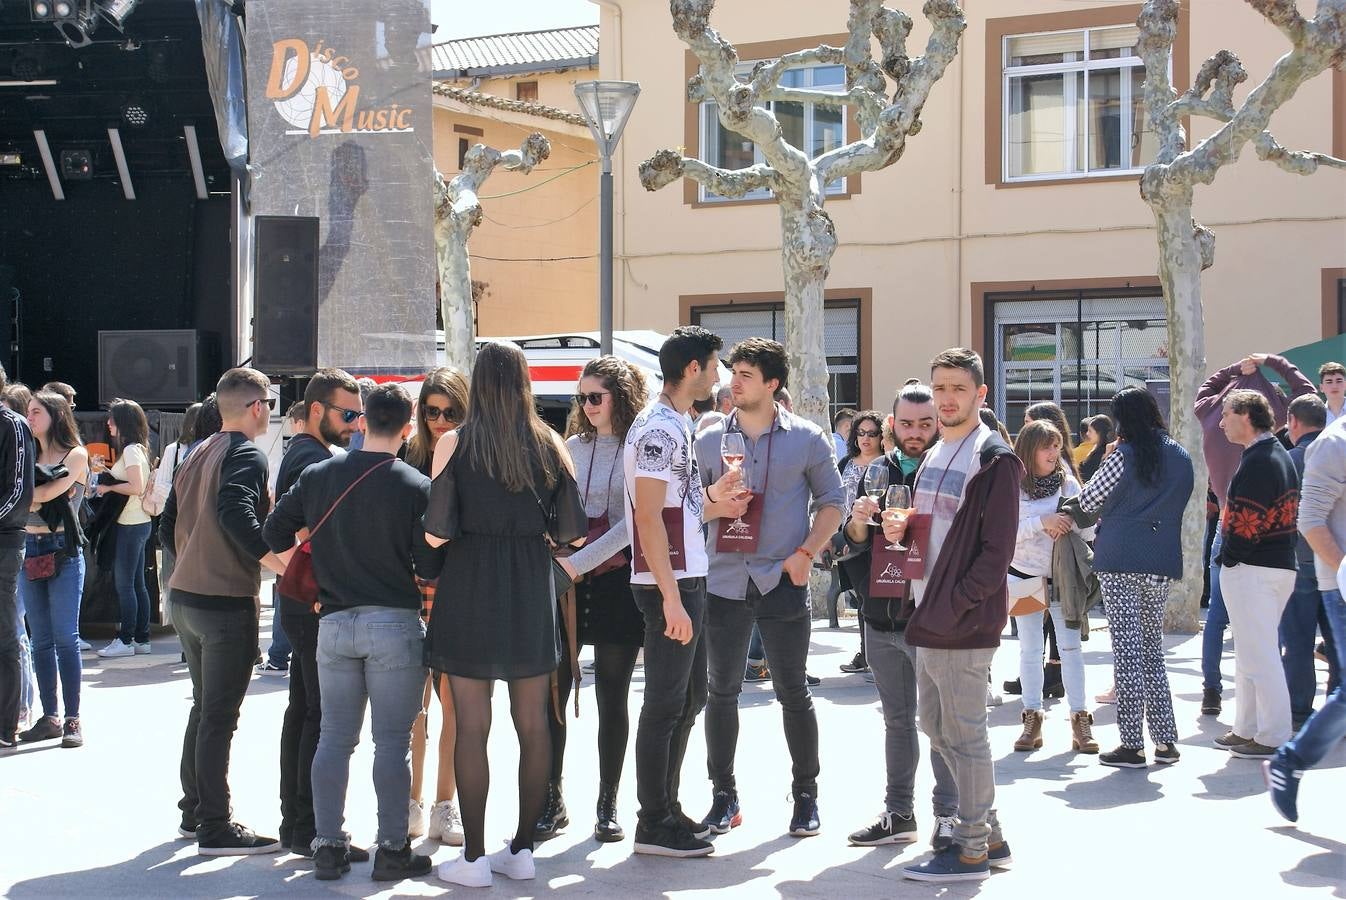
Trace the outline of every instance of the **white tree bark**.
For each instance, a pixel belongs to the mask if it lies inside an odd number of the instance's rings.
[[[1346,0],[1319,0],[1313,20],[1304,19],[1293,0],[1246,0],[1287,36],[1293,48],[1274,65],[1270,74],[1235,108],[1232,92],[1248,77],[1238,57],[1222,49],[1203,64],[1193,86],[1179,98],[1167,75],[1177,30],[1179,0],[1147,0],[1137,21],[1141,32],[1139,52],[1145,63],[1144,97],[1150,123],[1159,140],[1158,155],[1141,177],[1141,194],[1154,214],[1159,252],[1159,274],[1168,312],[1172,434],[1192,455],[1197,477],[1183,523],[1184,578],[1171,595],[1165,623],[1167,630],[1193,633],[1198,630],[1207,474],[1202,448],[1202,430],[1194,414],[1195,395],[1207,373],[1200,273],[1214,263],[1214,235],[1192,217],[1195,184],[1211,184],[1222,167],[1236,161],[1245,144],[1253,143],[1259,157],[1295,174],[1312,174],[1319,166],[1346,167],[1346,162],[1322,154],[1291,151],[1281,146],[1267,129],[1272,114],[1293,96],[1300,85],[1330,66],[1346,64]],[[1191,115],[1212,118],[1223,125],[1194,148],[1188,149],[1182,117]]]
[[[728,171],[666,149],[640,165],[641,183],[651,192],[685,176],[722,197],[740,197],[755,189],[771,190],[780,209],[786,333],[795,412],[829,428],[823,293],[838,236],[826,211],[824,185],[835,179],[884,168],[900,159],[908,137],[920,131],[920,114],[931,90],[957,52],[959,40],[966,25],[961,9],[951,0],[927,0],[923,12],[934,28],[924,55],[913,60],[905,53],[912,22],[906,14],[882,7],[882,0],[850,0],[847,44],[841,48],[824,45],[758,63],[746,82],[737,78],[738,52],[709,25],[714,0],[669,0],[674,30],[698,57],[702,69],[688,84],[688,102],[715,101],[721,126],[752,140],[761,150],[767,162],[740,170]],[[853,107],[862,131],[859,139],[813,159],[787,142],[779,122],[763,104],[776,100],[803,102],[834,108]],[[780,82],[787,68],[815,64],[845,65],[847,91],[841,94],[781,87]],[[879,40],[882,61],[873,60],[871,38]]]
[[[439,172],[435,172],[435,236],[440,285],[441,312],[444,326],[447,364],[467,373],[471,372],[475,354],[474,318],[468,240],[474,228],[481,222],[483,214],[478,195],[481,186],[497,167],[526,174],[550,155],[550,142],[541,133],[535,132],[527,137],[519,149],[500,151],[478,143],[466,153],[462,172],[447,182]]]

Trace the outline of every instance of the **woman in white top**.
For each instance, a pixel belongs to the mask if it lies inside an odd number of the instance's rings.
[[[150,603],[144,576],[144,552],[151,530],[151,517],[142,507],[141,498],[152,474],[148,446],[148,424],[143,409],[134,401],[119,399],[110,404],[107,428],[117,459],[109,474],[117,483],[94,485],[90,490],[90,496],[104,496],[115,493],[127,496],[126,504],[116,521],[114,576],[120,607],[118,636],[97,653],[101,658],[119,657],[150,653],[149,625]]]
[[[1020,489],[1019,513],[1020,517],[1014,558],[1010,568],[1011,581],[1040,577],[1044,578],[1044,592],[1050,583],[1054,542],[1076,527],[1070,518],[1057,512],[1060,500],[1078,495],[1082,489],[1061,456],[1065,441],[1059,429],[1048,421],[1040,420],[1027,423],[1016,438],[1015,451],[1026,471]],[[1043,671],[1042,667],[1044,610],[1016,617],[1018,624],[1023,705],[1023,732],[1014,745],[1019,752],[1042,747]],[[1085,705],[1085,684],[1080,629],[1068,627],[1059,601],[1049,606],[1059,645],[1063,679],[1070,710],[1073,749],[1086,753],[1097,753],[1099,749],[1091,734],[1092,718]]]

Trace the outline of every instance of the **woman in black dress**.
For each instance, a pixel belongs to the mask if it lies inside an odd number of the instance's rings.
[[[594,676],[598,718],[599,786],[594,837],[601,842],[621,841],[625,834],[616,820],[616,797],[629,737],[629,688],[638,653],[644,643],[645,623],[631,593],[622,452],[629,427],[647,403],[646,383],[641,370],[610,354],[589,361],[583,369],[568,424],[566,445],[574,461],[590,531],[584,547],[559,562],[576,581],[576,645],[594,645]],[[565,709],[573,681],[568,634],[558,675],[558,708],[549,721],[552,731],[552,767],[546,805],[535,832],[539,841],[555,836],[569,821],[560,789],[566,740]]]
[[[548,714],[550,678],[560,658],[550,543],[564,544],[583,540],[586,525],[569,455],[560,439],[536,414],[526,359],[517,345],[491,342],[482,347],[477,358],[463,425],[440,438],[433,461],[434,480],[425,520],[428,541],[435,547],[447,543],[445,571],[453,574],[440,582],[427,637],[427,665],[449,675],[458,732],[455,756],[465,840],[463,856],[439,868],[442,880],[467,886],[488,886],[494,871],[515,879],[534,878],[534,829],[543,808],[551,760]],[[513,840],[496,853],[485,855],[483,831],[489,776],[487,753],[493,681],[508,682],[512,716],[520,744],[518,825]]]

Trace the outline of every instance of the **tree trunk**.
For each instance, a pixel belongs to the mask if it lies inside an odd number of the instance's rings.
[[[470,263],[466,240],[455,233],[458,225],[453,212],[437,220],[435,227],[437,259],[439,273],[441,312],[445,334],[446,364],[467,374],[471,373],[475,355],[475,338]]]
[[[830,220],[819,207],[814,212],[802,211],[783,198],[780,206],[782,226],[782,257],[784,277],[786,351],[789,363],[790,379],[789,385],[795,414],[814,422],[830,434],[829,381],[825,351],[825,320],[824,303],[825,285],[836,243]]]
[[[1185,510],[1182,527],[1183,579],[1173,585],[1165,617],[1166,632],[1197,633],[1203,581],[1203,565],[1208,475],[1202,450],[1202,430],[1194,412],[1195,397],[1207,371],[1201,293],[1202,250],[1191,214],[1192,187],[1170,188],[1184,196],[1150,201],[1156,224],[1160,252],[1159,273],[1167,309],[1170,377],[1170,433],[1191,455],[1194,472],[1193,495]]]

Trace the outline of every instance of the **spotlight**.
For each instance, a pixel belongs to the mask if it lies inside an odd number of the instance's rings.
[[[54,8],[56,17],[61,19],[73,17],[73,8],[69,0],[57,0]]]
[[[134,11],[140,0],[97,0],[99,12],[113,24],[119,30],[124,30],[124,22]]]
[[[68,181],[81,180],[90,180],[92,176],[92,161],[90,152],[86,150],[62,150],[59,157],[62,178]]]
[[[50,21],[53,16],[53,12],[51,0],[33,0],[30,4],[30,15],[33,21],[43,22]]]
[[[127,100],[121,109],[122,120],[128,125],[137,128],[145,127],[150,118],[150,111],[143,98],[134,97]]]
[[[94,10],[92,0],[50,0],[54,16],[54,24],[71,48],[82,48],[92,43],[92,36],[98,25],[99,20]],[[48,0],[36,0],[36,2],[48,2]]]

